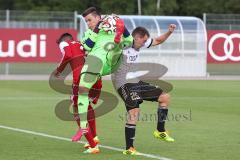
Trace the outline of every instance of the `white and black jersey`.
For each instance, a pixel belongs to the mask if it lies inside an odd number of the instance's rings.
[[[128,79],[127,76],[131,71],[134,71],[134,63],[137,63],[139,59],[139,57],[140,49],[147,48],[149,48],[151,45],[153,41],[152,37],[151,39],[150,37],[143,46],[138,50],[137,50],[132,47],[127,48],[123,50],[122,61],[117,70],[113,73],[112,78],[115,89],[119,89],[122,86],[127,83],[138,83],[139,81],[140,80],[135,77],[135,78]],[[132,74],[131,77],[133,77]]]

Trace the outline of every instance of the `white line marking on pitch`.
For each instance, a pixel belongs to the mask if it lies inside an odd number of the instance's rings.
[[[40,136],[59,140],[70,141],[71,143],[71,139],[57,136],[47,134],[38,132],[31,131],[17,128],[14,128],[6,126],[0,125],[0,128],[14,131],[24,133]],[[144,156],[144,157],[156,159],[163,160],[173,160],[168,158],[155,155],[147,154],[143,153],[142,152],[140,156]],[[108,146],[103,145],[99,145],[99,147],[100,147],[111,150],[122,152],[123,150],[119,148]],[[78,142],[83,144],[86,143],[82,141]]]

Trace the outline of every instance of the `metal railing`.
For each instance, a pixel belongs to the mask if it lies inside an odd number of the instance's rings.
[[[77,12],[47,11],[32,11],[12,10],[0,10],[0,28],[44,28],[42,29],[49,28],[57,29],[60,28],[66,28],[77,29],[77,23],[76,18]],[[49,74],[56,65],[56,64],[52,63],[46,64],[24,63],[0,63],[0,75],[2,74],[6,75],[13,74]]]
[[[203,15],[203,19],[207,30],[240,30],[240,14],[216,14],[204,13]]]

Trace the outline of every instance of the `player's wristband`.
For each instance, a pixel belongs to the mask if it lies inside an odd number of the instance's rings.
[[[88,50],[88,51],[92,49],[94,47],[97,36],[97,33],[92,32],[89,36],[83,43],[84,49]]]

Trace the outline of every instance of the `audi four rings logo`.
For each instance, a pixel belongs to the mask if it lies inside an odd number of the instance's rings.
[[[220,61],[224,61],[228,59],[232,60],[233,61],[240,61],[240,53],[238,56],[234,55],[233,54],[234,48],[234,44],[233,39],[237,38],[240,39],[240,34],[238,33],[234,33],[230,35],[228,35],[224,33],[218,33],[211,37],[211,40],[210,38],[208,47],[210,55],[216,60]],[[220,54],[224,56],[219,56],[213,49],[213,44],[218,38],[222,38],[226,40],[224,41],[223,50],[225,52]],[[238,48],[239,54],[240,52],[240,45],[239,43]]]

